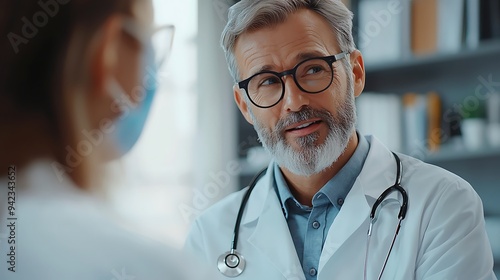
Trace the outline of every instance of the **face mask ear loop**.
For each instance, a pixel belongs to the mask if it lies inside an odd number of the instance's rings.
[[[134,104],[128,95],[127,95],[122,87],[115,78],[110,78],[106,83],[106,87],[107,91],[111,94],[114,100],[117,104],[123,104],[127,107],[132,109],[138,106],[138,104]]]

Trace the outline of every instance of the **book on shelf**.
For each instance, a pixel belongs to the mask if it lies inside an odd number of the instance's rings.
[[[432,152],[438,151],[441,143],[441,136],[443,132],[441,125],[442,117],[442,105],[440,96],[435,92],[431,92],[427,94],[427,138],[428,142],[427,143],[428,149]]]
[[[358,121],[357,126],[361,133],[369,135],[374,135],[394,151],[398,151],[417,154],[429,151],[437,151],[441,144],[441,136],[443,133],[441,126],[442,113],[441,100],[438,94],[433,92],[427,94],[407,93],[402,95],[381,93],[368,92],[363,94],[357,98],[357,111]]]
[[[359,97],[357,99],[357,109],[358,121],[357,125],[360,132],[366,135],[374,135],[392,150],[401,152],[403,149],[401,127],[402,127],[401,116],[401,101],[399,96],[395,94],[369,93],[364,93]]]
[[[412,25],[411,30],[412,34],[411,45],[412,50],[415,55],[426,55],[436,53],[445,53],[456,52],[460,50],[462,46],[464,25],[465,0],[414,0],[412,3]]]
[[[443,53],[452,53],[460,51],[463,39],[465,3],[465,0],[438,0],[437,15],[438,16],[437,25],[438,30],[437,33],[438,36],[437,41],[437,51]]]
[[[401,58],[410,56],[410,14],[411,10],[409,1],[379,0],[361,0],[358,7],[359,19],[359,24],[357,32],[358,36],[358,47],[363,54],[364,58],[367,63],[378,63],[386,61],[393,61]]]
[[[477,48],[479,46],[480,38],[480,0],[466,0],[466,35],[465,42],[467,47],[471,49]]]
[[[440,149],[441,141],[441,137],[444,132],[442,128],[442,105],[440,96],[435,92],[430,92],[426,94],[407,93],[402,96],[403,116],[405,149],[406,152],[416,152],[429,151],[434,152]]]
[[[491,6],[490,5],[491,19],[491,23],[492,29],[491,31],[492,39],[500,39],[500,1],[498,0],[490,0]]]
[[[485,40],[496,39],[500,38],[500,5],[499,0],[480,0],[480,40]]]
[[[407,93],[402,96],[403,108],[404,130],[403,129],[405,143],[404,148],[407,153],[425,150],[426,148],[426,111],[426,100],[423,95],[415,93]]]
[[[472,49],[478,47],[481,41],[496,39],[500,39],[500,1],[496,0],[466,0],[466,46]]]
[[[417,55],[425,55],[433,53],[437,51],[437,43],[438,33],[437,23],[438,13],[437,6],[438,0],[416,0],[412,1],[411,28],[411,44],[412,52]]]

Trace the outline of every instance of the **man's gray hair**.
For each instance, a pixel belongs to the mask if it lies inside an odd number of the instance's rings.
[[[351,52],[356,49],[352,34],[352,25],[353,13],[339,0],[243,0],[229,8],[228,21],[221,36],[221,45],[224,50],[230,73],[236,83],[240,78],[234,54],[235,44],[239,36],[247,31],[251,31],[285,22],[288,16],[300,9],[308,9],[313,11],[324,17],[330,24],[338,42],[341,51]]]

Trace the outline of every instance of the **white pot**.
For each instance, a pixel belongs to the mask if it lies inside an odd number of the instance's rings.
[[[500,123],[493,123],[488,125],[488,138],[490,146],[495,147],[500,147]]]
[[[483,147],[486,143],[485,139],[486,137],[486,127],[487,127],[485,119],[475,118],[472,119],[466,119],[462,120],[461,127],[462,134],[465,146],[470,149],[479,149]]]

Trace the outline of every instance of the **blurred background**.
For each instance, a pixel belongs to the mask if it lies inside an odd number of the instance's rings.
[[[358,113],[358,128],[362,134],[374,134],[391,148],[452,171],[469,181],[483,199],[488,231],[495,255],[496,267],[500,266],[500,0],[344,0],[355,14],[354,32],[358,47],[364,55],[367,77],[365,91],[357,101]],[[229,193],[244,187],[260,168],[267,165],[269,159],[260,146],[253,128],[241,117],[233,101],[232,85],[219,42],[229,6],[234,4],[234,0],[155,0],[156,10],[155,18],[158,23],[173,23],[176,27],[173,49],[167,66],[160,73],[161,86],[145,130],[138,144],[121,164],[120,185],[112,194],[113,203],[128,223],[143,233],[165,241],[176,247],[181,247],[190,224],[199,213]]]

